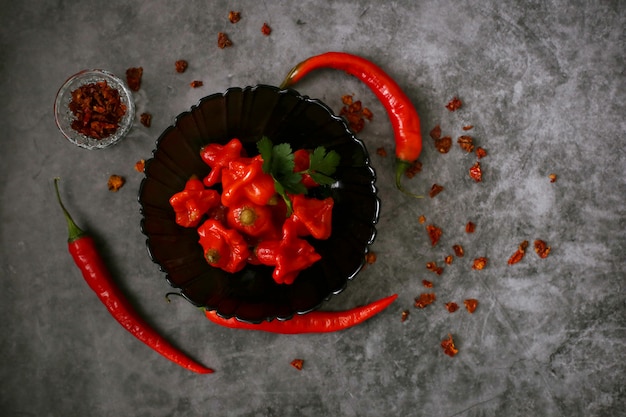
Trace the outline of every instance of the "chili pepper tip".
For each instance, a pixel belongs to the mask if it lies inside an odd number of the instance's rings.
[[[423,196],[412,193],[407,190],[402,186],[401,182],[403,174],[405,173],[411,164],[407,161],[399,159],[397,159],[396,164],[396,169],[395,178],[396,188],[406,194],[415,198],[423,198]]]
[[[57,199],[66,219],[68,227],[68,242],[73,242],[86,235],[84,231],[78,227],[65,207],[61,199],[58,184],[61,178],[54,178],[54,183]]]

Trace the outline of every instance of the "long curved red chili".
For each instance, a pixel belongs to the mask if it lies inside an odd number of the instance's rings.
[[[282,83],[281,88],[290,87],[315,69],[330,68],[342,70],[364,82],[373,92],[384,106],[387,112],[394,131],[396,150],[396,187],[405,192],[401,185],[401,177],[420,155],[422,147],[422,140],[419,116],[412,102],[397,83],[377,65],[359,56],[342,52],[327,52],[304,60],[292,68]]]
[[[249,323],[240,321],[233,317],[228,319],[221,317],[213,310],[205,310],[206,317],[211,321],[222,326],[231,328],[262,331],[283,334],[322,333],[339,331],[352,327],[361,323],[376,315],[388,307],[398,296],[395,294],[378,300],[364,306],[358,307],[345,311],[330,312],[320,311],[314,311],[301,315],[296,315],[288,320],[279,320],[265,321],[258,324]]]
[[[169,343],[143,320],[127,300],[122,292],[115,284],[102,258],[98,252],[93,238],[77,226],[61,201],[58,185],[58,177],[54,182],[57,198],[67,221],[69,234],[68,241],[68,249],[74,261],[81,271],[85,280],[114,318],[128,331],[141,341],[168,359],[185,368],[194,372],[202,374],[212,373],[214,371],[194,361]]]

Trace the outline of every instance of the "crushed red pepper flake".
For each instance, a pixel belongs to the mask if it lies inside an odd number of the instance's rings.
[[[449,255],[444,258],[444,262],[448,265],[451,265],[453,261],[453,256],[451,255]]]
[[[382,156],[380,157],[385,157],[387,156],[387,152],[385,148],[383,147],[378,147],[376,150],[377,155]]]
[[[152,115],[149,113],[145,112],[140,115],[140,123],[146,127],[150,127],[151,125]]]
[[[433,140],[436,140],[441,138],[441,133],[442,133],[440,125],[436,125],[430,132],[430,135]]]
[[[426,220],[426,217],[424,215],[420,215],[418,219],[418,221],[420,224],[424,224]]]
[[[447,136],[434,140],[434,144],[438,152],[445,154],[449,152],[452,146],[452,138],[448,136]]]
[[[290,365],[299,371],[301,371],[303,368],[304,360],[302,359],[295,359],[290,362]]]
[[[465,125],[467,126],[463,126],[462,129],[463,131],[467,131],[473,129],[474,126],[472,125]]]
[[[271,33],[271,27],[266,23],[264,23],[261,29],[262,34],[266,36],[269,36]]]
[[[459,308],[458,304],[454,302],[447,302],[449,303],[445,303],[445,307],[449,313],[453,313],[457,311]]]
[[[449,111],[453,112],[459,109],[462,105],[462,101],[457,97],[453,97],[453,99],[449,101],[449,103],[445,106]]]
[[[486,257],[480,257],[475,259],[474,259],[472,267],[472,269],[477,270],[482,270],[486,267],[488,260]]]
[[[474,233],[476,228],[476,225],[472,222],[470,221],[466,224],[465,229],[466,233]]]
[[[469,176],[477,182],[481,182],[482,180],[482,172],[481,167],[479,162],[475,162],[475,163],[469,170]]]
[[[408,318],[410,313],[408,310],[403,310],[401,314],[401,322],[405,322]]]
[[[451,357],[454,357],[458,352],[458,350],[455,345],[453,338],[451,334],[448,334],[448,338],[443,340],[441,343],[441,347],[443,348],[445,354]]]
[[[444,190],[444,187],[436,183],[434,184],[433,184],[430,191],[429,192],[429,196],[430,198],[434,198],[437,195],[442,191]]]
[[[441,275],[443,272],[443,268],[439,266],[437,266],[436,262],[427,262],[426,264],[426,268],[428,271],[436,273],[437,275]]]
[[[557,175],[553,173],[548,176],[548,177],[551,183],[552,183],[556,182],[557,178]]]
[[[231,23],[234,24],[240,21],[241,17],[241,13],[237,11],[230,11],[228,15],[228,18]]]
[[[422,309],[436,301],[436,295],[433,293],[421,293],[416,299],[415,297],[414,305],[417,309],[418,308]]]
[[[362,113],[365,118],[370,121],[373,119],[373,113],[369,108],[365,107],[363,107]]]
[[[184,73],[188,67],[188,62],[185,60],[177,60],[175,63],[175,69],[177,73]]]
[[[354,100],[353,95],[342,95],[341,100],[344,105],[340,111],[340,116],[343,116],[347,120],[349,127],[356,133],[358,133],[364,129],[366,119],[371,121],[373,117],[373,113],[367,108],[363,106],[361,100]]]
[[[114,174],[109,177],[107,184],[108,188],[109,191],[113,192],[117,192],[125,183],[125,178],[119,175]]]
[[[126,70],[126,78],[129,89],[133,91],[139,91],[141,84],[142,77],[143,73],[143,67],[131,67]]]
[[[219,48],[222,49],[229,47],[233,45],[232,41],[230,40],[227,34],[223,32],[219,32],[218,35],[218,39],[217,43]]]
[[[414,177],[416,175],[421,172],[422,168],[422,163],[418,161],[414,161],[407,169],[405,172],[405,176],[410,179]]]
[[[96,139],[102,139],[109,136],[117,131],[120,122],[127,110],[126,106],[120,99],[119,91],[109,86],[105,80],[94,83],[84,84],[71,92],[72,98],[68,106],[75,118],[71,123],[72,129],[86,136]]]
[[[433,283],[431,281],[427,280],[423,279],[425,280],[422,280],[422,285],[426,288],[433,288]]]
[[[470,314],[474,313],[478,305],[478,300],[472,298],[464,300],[464,303],[465,307]]]
[[[452,248],[453,248],[454,252],[457,257],[463,257],[464,255],[464,250],[462,246],[458,244],[454,244]]]
[[[203,86],[203,81],[197,80],[195,80],[191,82],[190,85],[192,88],[198,88]]]
[[[529,243],[527,242],[529,241],[525,240],[519,245],[518,244],[518,248],[514,254],[510,257],[508,261],[507,260],[508,265],[512,265],[517,263],[521,261],[524,256]]]
[[[367,264],[371,264],[370,265],[375,263],[377,259],[377,254],[373,251],[369,251],[365,256],[365,260]]]
[[[426,229],[428,234],[431,241],[432,246],[435,246],[438,242],[442,235],[442,229],[438,227],[431,224],[426,226]]]
[[[483,148],[481,147],[477,147],[475,151],[477,159],[481,159],[487,156],[487,151]]]
[[[135,163],[134,168],[137,172],[143,173],[145,170],[145,161],[143,158]]]
[[[551,247],[547,245],[545,241],[538,239],[534,241],[534,249],[540,258],[545,259],[549,254],[551,250]]]
[[[469,153],[473,152],[474,150],[473,138],[471,136],[465,135],[461,135],[457,140],[457,142],[461,148],[465,151]]]

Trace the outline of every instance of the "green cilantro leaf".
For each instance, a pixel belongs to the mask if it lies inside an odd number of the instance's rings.
[[[273,143],[269,138],[264,136],[262,139],[257,142],[257,149],[262,157],[263,163],[263,167],[262,165],[263,172],[267,173],[271,173],[272,158],[273,152]]]
[[[336,169],[339,164],[340,160],[340,155],[336,151],[332,150],[326,152],[326,148],[319,146],[311,153],[310,158],[310,166],[309,171],[316,173],[321,173],[327,176],[330,176],[335,173]]]

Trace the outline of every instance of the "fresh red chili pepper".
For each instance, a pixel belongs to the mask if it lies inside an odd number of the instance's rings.
[[[359,56],[341,52],[327,52],[304,60],[292,68],[282,83],[281,88],[290,87],[312,71],[321,68],[332,68],[342,70],[364,82],[373,92],[385,107],[391,122],[395,134],[396,154],[396,185],[398,189],[405,191],[401,185],[402,175],[419,156],[422,148],[422,141],[419,116],[411,101],[396,82],[377,65]]]
[[[276,194],[273,177],[262,170],[263,161],[259,154],[253,158],[241,158],[230,162],[227,168],[222,168],[222,184],[223,188],[222,197],[222,204],[229,207],[238,203],[245,199],[258,205],[265,205],[269,203]]]
[[[114,318],[128,331],[141,341],[168,359],[189,370],[203,374],[210,373],[214,371],[194,361],[169,343],[142,319],[125,297],[123,293],[115,284],[102,258],[98,253],[94,239],[77,226],[61,201],[57,178],[54,182],[57,198],[66,219],[69,233],[68,242],[68,249],[74,261],[81,271],[85,280]]]
[[[169,202],[176,214],[176,223],[184,227],[194,227],[198,225],[204,215],[208,213],[211,209],[218,206],[220,202],[220,198],[219,193],[215,190],[205,188],[202,181],[194,176],[187,181],[183,191],[176,193],[170,198]]]
[[[248,245],[243,236],[235,230],[226,228],[223,224],[216,220],[212,219],[208,219],[198,228],[199,242],[203,248],[205,260],[212,266],[223,269],[227,272],[234,273],[239,271],[245,267],[249,252]]]
[[[203,180],[204,185],[208,187],[212,186],[221,180],[222,169],[226,168],[230,162],[241,157],[242,151],[242,144],[236,137],[223,146],[216,143],[212,143],[205,146],[201,149],[200,154],[202,160],[212,169]]]
[[[324,240],[330,237],[332,230],[332,210],[335,202],[331,196],[324,199],[310,198],[303,194],[291,196],[293,211],[291,215],[285,222],[292,224],[299,236],[306,236],[310,235],[319,240]]]
[[[309,173],[304,172],[310,168],[310,152],[305,149],[299,149],[294,152],[294,167],[293,171],[297,173],[302,173],[302,184],[307,188],[314,188],[320,185],[313,179]]]
[[[358,307],[345,311],[330,312],[318,311],[314,311],[300,315],[296,315],[288,320],[276,320],[262,322],[257,324],[244,322],[240,321],[233,317],[228,319],[221,317],[214,311],[205,310],[205,314],[208,319],[215,323],[226,327],[239,329],[254,330],[283,334],[322,333],[340,331],[355,326],[373,317],[388,307],[398,296],[395,294],[378,300],[364,306]]]

